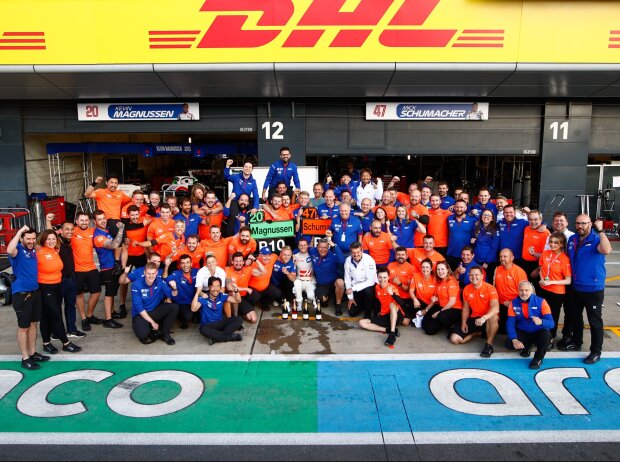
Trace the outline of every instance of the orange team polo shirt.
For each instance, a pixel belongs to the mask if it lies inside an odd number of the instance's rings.
[[[401,204],[407,207],[411,206],[410,205],[410,196],[407,194],[402,192],[398,192],[397,195],[397,201]]]
[[[230,237],[220,238],[220,240],[215,243],[212,239],[201,240],[200,244],[205,252],[205,254],[212,253],[216,257],[217,265],[222,268],[224,268],[228,265],[229,261],[229,255],[228,248],[230,241],[234,238]]]
[[[265,210],[265,218],[264,216],[265,221],[286,221],[292,219],[292,215],[290,211],[284,207],[280,207],[279,209],[273,211],[274,213],[272,214]]]
[[[558,281],[563,280],[567,277],[572,275],[572,270],[569,257],[563,252],[556,254],[551,250],[544,250],[540,258],[539,263],[541,268],[540,272],[540,276],[543,280],[548,277],[551,280]],[[546,290],[558,294],[566,294],[566,285],[550,285],[542,287]]]
[[[129,214],[127,209],[135,203],[131,202],[122,207],[121,214],[121,218],[124,219],[129,219]],[[139,216],[141,222],[144,217],[145,217],[148,210],[147,206],[143,204],[139,209]]]
[[[493,286],[483,281],[481,287],[477,289],[471,284],[466,286],[463,291],[463,300],[469,304],[470,310],[470,318],[477,318],[486,315],[490,308],[490,300],[498,300],[498,292]]]
[[[419,203],[415,206],[411,206],[409,210],[409,215],[411,219],[414,219],[416,214],[420,216],[429,215],[429,209],[425,206]],[[423,244],[423,238],[425,234],[416,231],[414,234],[414,245],[417,247],[421,247]]]
[[[528,261],[537,261],[537,258],[529,254],[529,247],[532,246],[534,247],[536,253],[541,253],[544,249],[547,238],[551,233],[548,229],[543,232],[538,232],[537,230],[533,230],[529,225],[524,230],[524,234],[522,250],[522,259]]]
[[[362,239],[362,248],[367,251],[374,260],[377,265],[385,265],[388,263],[390,256],[390,252],[392,249],[391,239],[389,234],[385,232],[381,232],[379,236],[375,238],[372,236],[371,232],[367,232]]]
[[[94,244],[93,242],[94,228],[89,228],[83,230],[76,226],[72,237],[71,244],[74,256],[75,270],[77,272],[87,272],[97,269],[94,261],[93,252]]]
[[[429,222],[426,226],[428,234],[433,236],[435,240],[435,247],[448,247],[448,219],[452,213],[451,211],[440,209],[429,209]]]
[[[514,263],[508,271],[501,265],[497,266],[494,278],[494,284],[498,294],[500,303],[502,304],[506,301],[515,299],[518,295],[518,284],[522,281],[527,280],[527,276],[524,270],[516,265]]]
[[[414,273],[414,268],[411,264],[406,262],[402,265],[397,262],[388,263],[389,279],[390,283],[394,284],[398,289],[398,295],[402,298],[410,299],[409,291],[405,290],[393,283],[393,279],[397,276],[402,284],[409,286]]]
[[[223,210],[219,212],[219,213],[211,215],[207,215],[209,227],[215,225],[219,226],[220,228],[224,217],[223,214]],[[205,203],[205,207],[207,211],[211,211],[217,208],[217,207],[221,204],[217,203],[213,207],[209,207]]]
[[[260,276],[256,276],[252,275],[249,282],[249,287],[259,291],[263,291],[268,287],[271,277],[275,263],[278,258],[277,255],[272,253],[270,256],[270,260],[268,264],[263,264],[266,270],[265,274]],[[257,268],[258,266],[256,261],[249,266],[252,268]]]
[[[62,276],[63,263],[56,250],[48,247],[43,247],[38,251],[36,252],[38,271],[38,277],[37,282],[41,284],[57,284],[61,282]]]
[[[147,227],[142,226],[142,227],[134,229],[126,229],[126,235],[130,242],[143,242],[147,240]],[[140,246],[135,246],[131,244],[127,246],[127,252],[129,256],[139,256],[145,254],[145,249]]]
[[[400,305],[394,300],[393,296],[389,294],[387,288],[382,288],[379,284],[375,284],[375,295],[380,304],[380,315],[387,315],[391,313],[390,306],[391,303],[395,303],[398,307],[400,311],[403,316],[405,315],[404,311]],[[391,284],[387,284],[393,288],[394,293],[398,293],[398,287]]]
[[[240,271],[236,271],[234,267],[230,266],[225,267],[226,276],[239,287],[249,287],[249,283],[251,276],[252,271],[252,267],[244,265]],[[240,291],[240,296],[247,296],[247,291]]]
[[[421,273],[421,262],[427,258],[431,260],[433,265],[433,271],[434,271],[438,262],[445,261],[445,259],[439,252],[435,251],[429,256],[427,256],[423,248],[416,248],[412,249],[407,249],[407,254],[410,261],[414,268],[414,272]]]
[[[430,276],[426,281],[421,273],[414,273],[411,283],[412,286],[415,287],[415,294],[416,298],[426,304],[430,303],[431,297],[435,295],[437,282],[434,277]]]
[[[189,255],[191,259],[193,268],[199,269],[202,267],[201,262],[205,255],[205,250],[199,244],[196,248],[194,252],[191,252],[185,244],[185,248],[181,251],[177,252],[177,254],[172,257],[172,261],[178,261],[182,255]],[[222,268],[226,266],[224,265]]]
[[[230,258],[235,252],[241,252],[246,259],[251,253],[252,254],[256,251],[257,245],[255,239],[251,238],[247,245],[241,243],[238,236],[234,236],[229,242],[228,247],[228,254]]]
[[[372,212],[376,214],[376,210],[380,207],[383,208],[386,212],[387,219],[391,221],[395,220],[396,216],[396,208],[393,206],[380,205],[372,208]]]
[[[551,314],[551,310],[546,300],[543,299],[543,303],[541,309],[541,315],[546,315]],[[529,318],[529,304],[522,301],[522,313],[525,318]],[[508,309],[508,316],[515,317],[516,315],[513,308],[512,303]]]
[[[174,220],[170,219],[166,224],[159,218],[155,218],[148,227],[147,234],[147,240],[155,240],[162,235],[168,233],[172,234],[174,231]],[[161,254],[161,245],[159,244],[155,246],[154,245],[153,250]],[[162,256],[163,259],[163,253]]]
[[[94,195],[98,208],[104,212],[107,219],[114,219],[119,220],[121,216],[121,210],[123,206],[132,202],[130,197],[122,191],[118,190],[112,192],[107,188],[102,189],[98,189],[94,191]]]
[[[456,297],[456,301],[452,308],[462,309],[462,304],[460,296],[460,289],[458,281],[453,277],[449,277],[437,283],[436,290],[436,294],[438,298],[438,304],[443,308],[449,301],[450,297]]]
[[[185,252],[185,236],[183,235],[177,238],[175,238],[173,233],[166,233],[161,235],[155,239],[159,245],[158,253],[161,255],[162,259],[164,259],[169,255],[173,253],[174,249],[181,254]]]

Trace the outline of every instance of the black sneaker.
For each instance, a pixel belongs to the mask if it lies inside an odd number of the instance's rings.
[[[36,362],[46,362],[50,360],[50,356],[39,354],[41,353],[36,352],[32,355],[31,355],[29,359]]]
[[[572,339],[569,337],[564,337],[558,341],[557,344],[557,348],[562,351],[566,351],[564,349],[567,344],[572,342]]]
[[[103,323],[103,327],[106,328],[111,328],[116,329],[121,328],[124,326],[123,325],[117,322],[112,319],[108,319],[110,320],[105,320]]]
[[[119,276],[124,273],[124,269],[119,261],[115,261],[113,269],[113,276]]]
[[[186,320],[184,319],[180,319],[179,322],[179,327],[182,329],[188,329],[188,324]]]
[[[396,336],[394,332],[388,331],[388,336],[384,343],[386,346],[390,346],[394,345],[396,340]]]
[[[161,336],[160,339],[168,345],[172,346],[173,345],[176,343],[174,339],[169,335],[167,334],[165,334]]]
[[[209,337],[207,338],[209,346],[210,345],[212,345],[217,342],[213,339],[214,338]]]
[[[533,358],[529,365],[530,370],[531,369],[540,369],[541,365],[543,360],[538,358]]]
[[[231,334],[230,342],[231,341],[240,341],[242,340],[242,336],[239,334],[233,333],[235,334]]]
[[[76,338],[82,338],[86,336],[86,334],[85,333],[78,330],[74,330],[76,331],[71,331],[67,332],[67,336],[69,337]]]
[[[93,315],[86,318],[90,324],[99,325],[104,323],[104,320]]]
[[[396,337],[400,337],[400,333],[398,328],[395,328],[395,335]]]
[[[600,361],[601,355],[600,353],[591,352],[584,360],[584,363],[589,364],[594,364],[599,361]]]
[[[78,352],[82,350],[82,348],[76,345],[71,342],[70,342],[65,345],[63,345],[63,351],[69,352],[73,353]]]
[[[530,350],[529,348],[525,348],[521,350],[519,354],[520,354],[521,357],[528,358],[530,355]]]
[[[555,340],[551,339],[547,347],[547,351],[551,351],[555,348],[554,341]]]
[[[82,330],[85,331],[91,331],[91,329],[90,322],[87,320],[89,319],[85,319],[81,321]]]
[[[561,349],[558,344],[558,349],[562,351],[581,351],[582,348],[581,345],[571,342],[566,343]]]
[[[125,305],[124,304],[119,306],[119,311],[118,313],[121,319],[123,319],[127,317],[128,316],[128,312],[126,309]]]
[[[31,358],[23,359],[21,361],[21,367],[25,369],[32,370],[36,370],[40,369],[40,365],[38,364],[30,357]]]
[[[480,354],[481,357],[486,358],[490,358],[493,353],[493,347],[491,344],[485,343],[485,344],[481,353]]]
[[[58,349],[52,344],[50,343],[42,345],[45,352],[51,354],[51,355],[56,354],[58,353]]]
[[[112,319],[121,319],[121,316],[119,312],[113,311],[112,315]]]
[[[342,311],[342,303],[336,303],[335,314],[335,315],[339,317],[342,316],[343,312]]]

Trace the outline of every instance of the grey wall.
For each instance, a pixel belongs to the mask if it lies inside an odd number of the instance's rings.
[[[0,166],[1,170],[0,179],[0,207],[27,207],[27,191],[21,113],[19,106],[11,107],[2,106],[0,110]]]
[[[540,204],[546,220],[557,208],[550,204],[556,194],[563,195],[565,199],[560,209],[567,213],[571,229],[574,228],[574,219],[580,211],[580,200],[577,195],[586,193],[586,171],[588,159],[591,127],[592,107],[590,103],[547,103],[545,113],[543,132],[540,191]],[[596,211],[596,198],[590,201],[590,208],[593,215]],[[563,123],[568,123],[566,131],[560,128]],[[551,127],[556,123],[557,132]]]
[[[305,132],[306,128],[305,111],[305,105],[289,103],[275,103],[268,105],[262,105],[258,107],[259,112],[257,126],[258,134],[258,157],[260,165],[269,165],[279,159],[279,151],[282,146],[290,147],[293,162],[301,166],[305,165],[306,147],[306,139]]]
[[[590,154],[611,154],[620,155],[620,105],[598,105],[594,104],[592,108],[592,128],[590,146]]]

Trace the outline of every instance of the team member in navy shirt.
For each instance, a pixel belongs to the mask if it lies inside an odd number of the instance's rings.
[[[588,215],[578,215],[575,223],[577,232],[568,239],[567,250],[572,270],[572,283],[567,292],[565,300],[565,328],[563,332],[564,336],[558,344],[558,348],[565,351],[580,351],[583,340],[583,311],[585,307],[590,326],[591,336],[590,354],[583,360],[587,364],[593,364],[599,361],[601,356],[604,335],[602,313],[606,275],[605,262],[605,256],[612,252],[612,247],[603,229],[603,220],[596,220],[593,225]],[[572,330],[570,338],[565,336]]]
[[[336,306],[336,312],[342,312],[342,301],[344,294],[344,281],[342,276],[343,266],[346,257],[337,245],[332,241],[332,233],[328,230],[326,234],[329,239],[320,239],[317,243],[316,248],[312,247],[307,250],[312,260],[312,265],[317,285],[315,292],[316,299],[324,305],[328,302],[330,295],[335,294]]]
[[[249,208],[249,196],[245,193],[240,195],[237,201],[233,200],[237,197],[233,191],[229,197],[229,198],[224,206],[223,213],[224,217],[227,218],[226,237],[233,236],[238,233],[239,229],[244,226],[250,223],[250,213],[254,213]],[[236,213],[234,213],[235,203],[236,205]]]
[[[525,228],[530,225],[528,220],[516,218],[515,209],[513,205],[506,205],[503,210],[504,214],[503,218],[497,222],[497,226],[499,233],[499,247],[500,251],[506,248],[510,249],[515,256],[522,256],[522,251]],[[520,267],[524,266],[521,259],[515,258],[515,264]],[[538,229],[542,232],[547,228],[541,225]]]
[[[455,269],[460,261],[462,248],[470,243],[476,219],[466,214],[467,204],[460,199],[455,201],[454,208],[454,214],[448,218],[448,246],[446,254],[446,259],[451,268]]]
[[[147,263],[144,269],[144,277],[136,279],[132,285],[132,322],[134,333],[143,344],[150,344],[158,338],[170,345],[174,345],[175,341],[170,335],[170,329],[178,314],[179,306],[171,303],[164,303],[164,300],[178,295],[176,283],[172,281],[168,285],[162,278],[158,277],[158,267],[153,263]]]
[[[180,213],[176,214],[173,218],[174,221],[183,221],[185,224],[185,229],[184,234],[186,239],[192,235],[199,235],[199,226],[201,223],[205,224],[205,220],[199,215],[193,212],[192,209],[191,199],[188,197],[182,199],[181,204]]]
[[[293,180],[296,190],[298,193],[300,188],[300,183],[296,164],[290,162],[291,154],[289,147],[282,147],[280,150],[280,159],[271,165],[267,174],[263,187],[263,200],[267,201],[267,192],[269,189],[269,195],[275,193],[275,187],[280,182],[284,182],[287,187],[290,187],[291,180]]]
[[[440,181],[437,186],[439,195],[441,202],[440,208],[446,210],[451,210],[455,202],[454,198],[448,195],[449,187],[448,183],[444,181]]]
[[[371,223],[375,218],[374,213],[371,211],[372,207],[372,203],[370,199],[364,198],[361,202],[360,207],[361,211],[353,213],[360,219],[362,226],[363,234],[370,232]]]
[[[348,254],[350,244],[357,241],[361,243],[362,231],[361,221],[356,217],[351,215],[351,210],[349,205],[345,203],[341,203],[339,207],[339,216],[333,218],[330,228],[333,234],[333,240],[343,253]]]
[[[201,334],[207,338],[210,344],[217,342],[238,341],[242,340],[241,335],[233,332],[240,329],[243,321],[240,316],[223,317],[224,304],[228,301],[236,304],[241,303],[241,298],[239,294],[239,289],[235,288],[229,295],[221,293],[221,282],[219,278],[213,276],[208,279],[208,293],[201,292],[196,300],[192,305],[192,311],[196,312],[200,309],[200,318],[201,320],[199,330]]]
[[[490,200],[491,196],[490,191],[486,188],[479,189],[478,202],[473,205],[470,210],[470,214],[475,216],[479,218],[483,211],[490,210],[496,216],[498,211],[497,208]]]
[[[38,266],[36,254],[34,248],[36,241],[36,230],[24,225],[15,235],[7,247],[7,253],[13,269],[13,273],[16,278],[11,287],[13,302],[13,307],[16,313],[18,326],[17,335],[18,346],[22,355],[21,367],[31,370],[40,369],[38,362],[48,361],[50,357],[39,353],[35,351],[38,324],[41,318],[42,305],[40,293],[38,289]]]
[[[195,294],[195,280],[198,269],[192,267],[192,259],[188,254],[180,255],[179,262],[180,269],[176,270],[164,279],[169,285],[171,281],[174,281],[177,288],[178,294],[171,299],[179,306],[179,325],[181,329],[188,329],[188,321],[192,319],[193,314],[191,310],[191,304]],[[167,272],[168,266],[165,267]]]
[[[317,211],[319,218],[324,219],[331,219],[335,218],[339,215],[339,211],[338,206],[335,202],[335,194],[333,190],[328,190],[324,193],[325,203],[318,206]]]
[[[242,194],[246,194],[251,200],[253,205],[251,211],[254,214],[259,207],[259,201],[260,197],[258,192],[257,183],[252,174],[253,168],[253,164],[248,161],[243,163],[243,169],[241,173],[231,174],[230,168],[235,161],[231,159],[228,159],[224,171],[224,178],[228,181],[232,183],[232,191],[238,199]]]

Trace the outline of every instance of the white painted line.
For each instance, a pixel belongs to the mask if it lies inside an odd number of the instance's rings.
[[[480,358],[479,353],[474,352],[470,353],[432,353],[410,354],[281,354],[277,355],[265,354],[248,355],[244,354],[194,355],[131,355],[79,354],[54,356],[52,361],[78,362],[85,361],[162,362],[166,361],[181,362],[224,362],[239,361],[256,362],[260,361],[267,362],[310,361],[320,362],[327,361],[399,361],[422,360],[426,361],[443,360],[457,360],[478,359],[482,365],[487,360]],[[551,352],[546,354],[545,358],[553,359],[572,358],[585,358],[588,352]],[[517,353],[513,352],[494,353],[491,359],[506,360],[523,360]],[[21,355],[0,355],[0,361],[21,361]],[[620,351],[604,351],[602,358],[620,358]]]
[[[210,433],[203,434],[175,433],[80,433],[76,439],[76,433],[43,433],[39,432],[25,433],[0,433],[0,445],[117,445],[140,446],[147,445],[172,446],[189,445],[204,446],[218,445],[237,446],[260,445],[285,446],[367,445],[454,444],[480,444],[491,441],[495,444],[502,443],[546,443],[585,442],[591,443],[620,442],[620,430],[563,430],[561,431],[528,431],[424,432],[413,433],[413,442],[410,433],[380,433],[376,432],[360,433]]]

